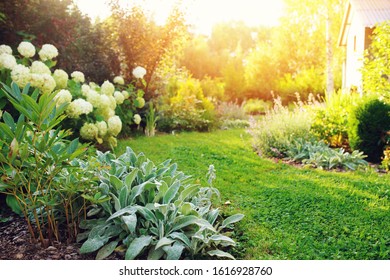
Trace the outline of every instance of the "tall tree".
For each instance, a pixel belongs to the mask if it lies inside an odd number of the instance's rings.
[[[178,40],[183,37],[186,32],[187,28],[184,22],[184,18],[182,13],[178,7],[174,7],[169,17],[164,25],[160,26],[155,23],[152,17],[148,16],[141,6],[134,5],[130,9],[126,9],[121,6],[118,1],[111,1],[112,17],[107,21],[115,38],[118,51],[122,54],[121,59],[123,63],[123,69],[124,74],[127,78],[131,78],[131,70],[137,66],[143,66],[147,71],[145,78],[148,86],[150,86],[155,72],[161,62],[167,59],[167,54],[173,54],[172,49],[178,46]]]

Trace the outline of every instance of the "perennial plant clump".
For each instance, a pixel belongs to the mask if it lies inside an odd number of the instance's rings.
[[[228,258],[234,258],[225,249],[237,244],[227,235],[232,229],[232,225],[242,219],[244,215],[238,214],[223,219],[219,209],[212,207],[213,196],[219,197],[219,191],[212,186],[215,175],[214,167],[210,166],[207,177],[209,186],[203,187],[193,183],[190,177],[177,170],[177,165],[172,163],[168,160],[160,164],[156,165],[148,159],[142,153],[137,155],[127,146],[126,152],[117,157],[109,152],[105,153],[98,152],[97,159],[99,166],[106,166],[99,170],[100,183],[94,196],[84,196],[93,203],[87,214],[88,218],[79,225],[86,231],[79,234],[78,240],[84,242],[80,250],[81,253],[97,252],[96,259],[103,259],[115,252],[125,252],[125,259],[168,259],[193,258],[201,256]]]

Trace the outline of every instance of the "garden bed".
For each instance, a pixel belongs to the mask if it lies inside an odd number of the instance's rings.
[[[0,260],[91,260],[95,259],[94,254],[80,254],[79,249],[80,245],[76,243],[56,242],[46,248],[42,247],[39,242],[32,242],[29,232],[24,218],[12,213],[4,213],[9,217],[8,221],[0,224]],[[117,254],[113,254],[107,259],[115,259],[122,260],[124,257]]]

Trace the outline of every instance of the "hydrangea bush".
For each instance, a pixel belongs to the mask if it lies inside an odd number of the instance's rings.
[[[39,89],[40,93],[57,93],[54,98],[58,107],[64,104],[68,104],[66,111],[67,119],[63,122],[64,127],[71,129],[74,136],[80,135],[82,139],[113,147],[117,144],[117,138],[123,127],[123,118],[125,126],[139,125],[142,118],[136,111],[141,109],[145,106],[144,92],[131,83],[126,85],[122,76],[114,77],[113,83],[107,80],[101,85],[91,82],[87,83],[84,74],[79,71],[75,71],[70,74],[61,69],[51,69],[57,64],[54,60],[59,54],[56,47],[45,43],[39,50],[31,42],[21,42],[17,48],[17,53],[14,54],[12,48],[6,45],[0,45],[0,80],[9,86],[13,82],[23,89],[28,83],[33,88]],[[135,79],[145,86],[143,78],[146,73],[145,69],[139,66],[132,71]],[[0,92],[0,109],[7,109],[7,103],[2,92]],[[40,58],[35,60],[36,55]]]

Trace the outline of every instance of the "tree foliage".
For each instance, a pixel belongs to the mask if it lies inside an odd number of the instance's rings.
[[[363,80],[363,85],[364,91],[371,93],[376,93],[383,94],[387,93],[390,87],[390,20],[381,24],[376,27],[373,33],[372,42],[368,51],[364,62],[364,66],[362,70]]]
[[[1,1],[0,10],[5,16],[4,23],[0,27],[0,35],[3,44],[7,44],[14,48],[23,40],[33,41],[34,45],[40,46],[44,44],[52,44],[56,46],[61,55],[58,59],[58,67],[70,72],[76,69],[85,73],[88,78],[97,82],[101,82],[112,77],[119,72],[119,62],[117,58],[117,54],[113,49],[108,39],[107,41],[108,34],[101,24],[92,25],[89,19],[81,14],[81,13],[71,0],[39,0],[35,1],[17,0]]]

